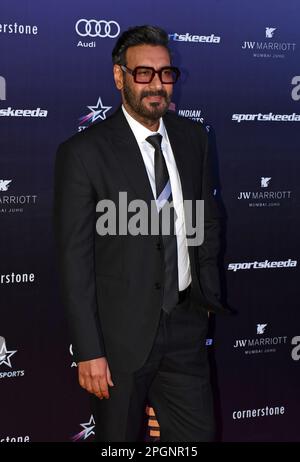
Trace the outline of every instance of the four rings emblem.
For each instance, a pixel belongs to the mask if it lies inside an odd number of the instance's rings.
[[[120,28],[119,24],[115,21],[95,20],[93,19],[89,20],[81,19],[76,22],[75,29],[78,35],[85,37],[89,36],[90,37],[110,38],[114,38],[118,36],[120,32]]]

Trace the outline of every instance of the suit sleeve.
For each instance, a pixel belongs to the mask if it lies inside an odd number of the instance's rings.
[[[59,146],[56,156],[54,174],[54,189],[53,222],[62,297],[67,313],[73,347],[74,356],[76,361],[83,361],[105,356],[105,349],[98,312],[96,289],[94,256],[96,199],[94,191],[84,166],[72,145],[68,142]]]
[[[221,219],[222,215],[214,193],[215,185],[211,154],[209,147],[209,139],[205,131],[204,154],[202,181],[202,190],[201,199],[204,200],[204,242],[199,248],[200,272],[200,282],[203,293],[209,305],[213,312],[215,306],[218,310],[223,308],[221,301],[221,297],[220,276],[218,264],[218,258],[220,250],[220,245]]]

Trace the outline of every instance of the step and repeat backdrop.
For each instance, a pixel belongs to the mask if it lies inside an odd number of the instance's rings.
[[[299,441],[300,317],[299,239],[300,109],[300,3],[296,0],[245,1],[229,0],[152,1],[148,4],[137,0],[92,0],[78,1],[2,0],[0,4],[0,206],[1,232],[0,285],[0,442],[77,441],[94,441],[94,418],[90,411],[88,395],[77,385],[77,366],[74,361],[58,284],[52,227],[53,169],[57,146],[63,140],[112,114],[121,102],[112,77],[111,51],[119,35],[130,26],[145,24],[160,25],[169,33],[174,62],[182,71],[181,81],[174,90],[173,109],[180,115],[204,124],[211,138],[217,178],[216,191],[224,211],[224,242],[221,263],[224,290],[235,315],[213,318],[207,342],[212,365],[219,441]],[[149,426],[147,438],[160,438],[153,410],[149,409]]]

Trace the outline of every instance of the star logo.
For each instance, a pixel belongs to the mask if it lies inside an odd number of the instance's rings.
[[[88,114],[84,116],[79,119],[81,125],[86,123],[91,124],[98,120],[98,119],[105,120],[107,111],[109,111],[112,107],[103,105],[101,97],[99,97],[96,105],[94,106],[87,106],[87,107],[91,112]]]
[[[80,426],[85,430],[83,430],[79,433],[75,435],[72,439],[74,441],[82,440],[86,440],[89,436],[94,435],[95,435],[94,429],[95,427],[95,421],[93,415],[91,415],[89,422],[80,424]]]
[[[7,365],[8,367],[12,368],[11,362],[10,359],[17,351],[18,350],[7,350],[6,345],[6,343],[4,337],[0,337],[0,366],[3,364]]]

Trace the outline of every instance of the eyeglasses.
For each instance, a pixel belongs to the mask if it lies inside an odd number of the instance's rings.
[[[136,66],[133,70],[124,65],[121,65],[122,70],[132,75],[135,83],[147,84],[151,82],[157,73],[159,77],[162,84],[172,84],[176,83],[180,75],[180,71],[177,67],[167,66],[163,67],[157,71],[153,67],[141,66]]]

